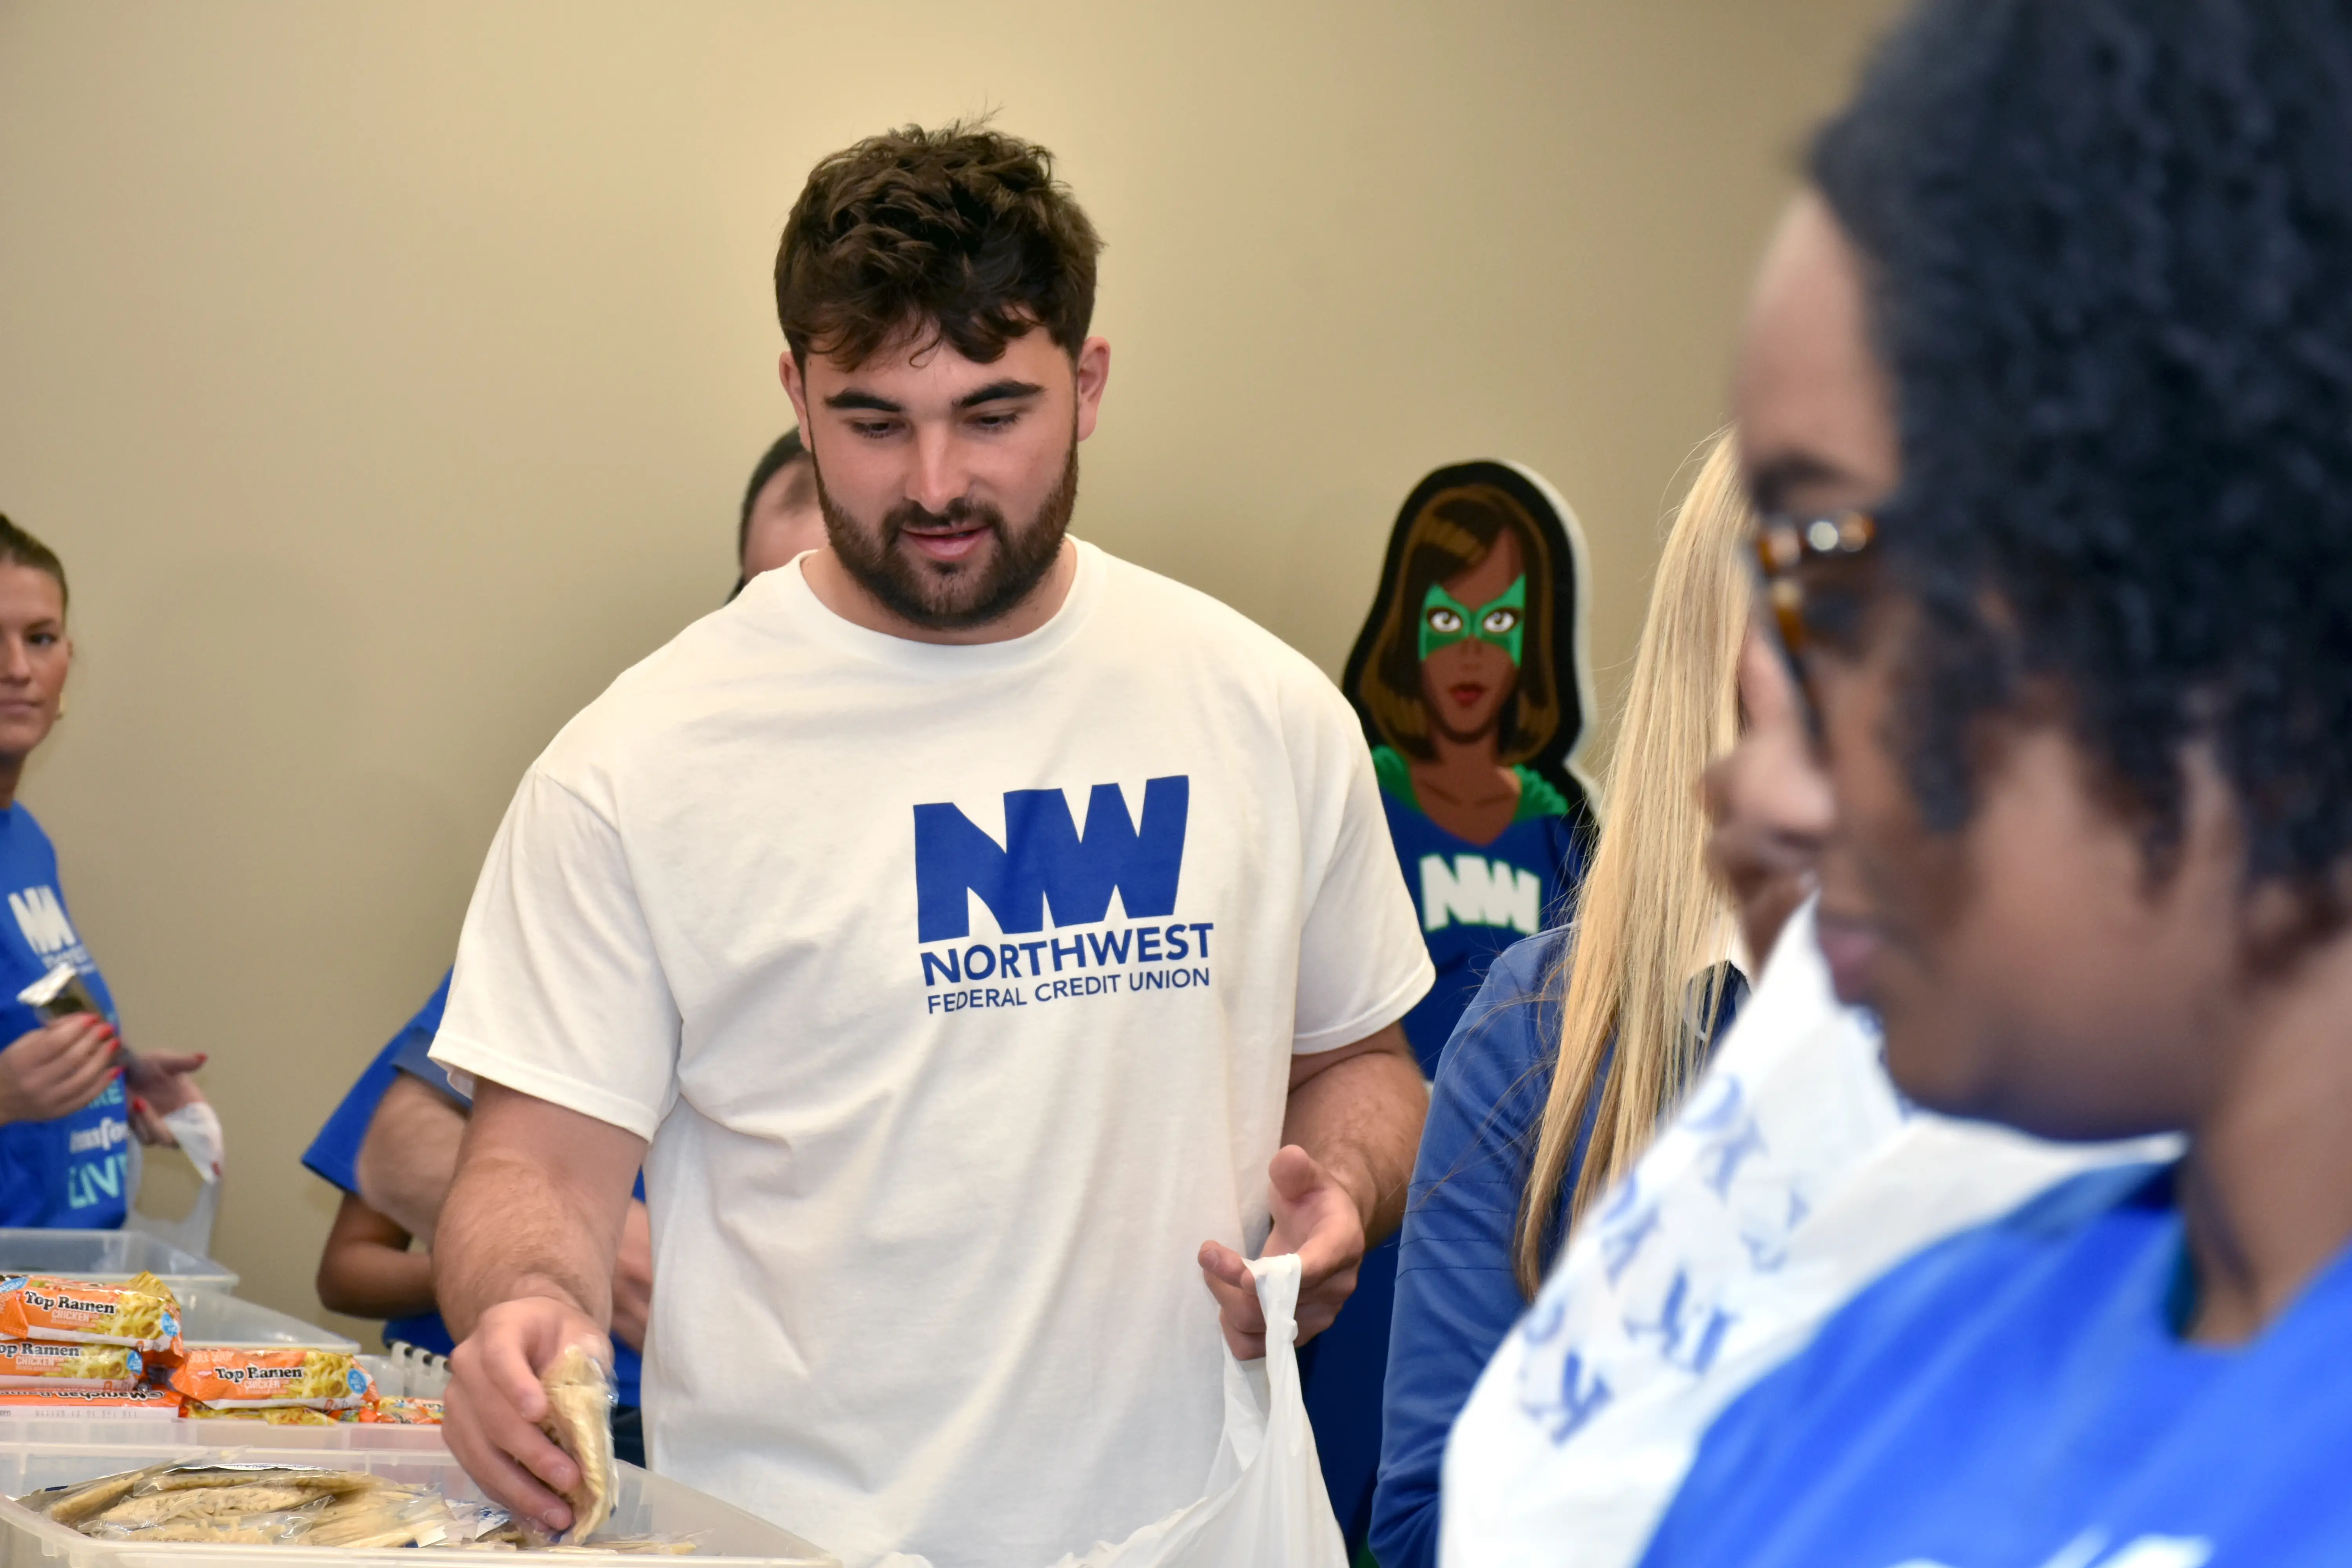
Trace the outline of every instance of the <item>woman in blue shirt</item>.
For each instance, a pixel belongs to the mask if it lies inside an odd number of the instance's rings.
[[[0,515],[0,889],[11,918],[0,921],[0,1037],[11,1041],[0,1053],[0,1227],[117,1228],[124,1222],[132,1196],[129,1139],[170,1143],[161,1117],[201,1097],[185,1075],[203,1065],[202,1056],[133,1055],[121,1043],[112,997],[68,913],[53,846],[28,809],[15,799],[26,763],[59,718],[73,648],[66,629],[67,590],[63,565],[46,545]],[[47,1022],[17,994],[59,964],[71,965],[95,1009]]]
[[[1820,858],[1819,939],[1841,999],[1875,1010],[1895,1085],[1929,1108],[2071,1141],[2185,1131],[2189,1152],[2174,1165],[2088,1175],[1896,1266],[1713,1422],[1643,1560],[1655,1567],[2275,1568],[2352,1562],[2352,1386],[2343,1374],[2352,1297],[2352,12],[2288,0],[1935,0],[1900,26],[1813,151],[1813,188],[1792,205],[1761,273],[1740,362],[1738,416],[1782,633],[1809,695],[1838,814]]]
[[[1696,793],[1700,774],[1738,736],[1737,667],[1753,593],[1738,551],[1749,527],[1732,440],[1717,439],[1665,542],[1612,769],[1607,818],[1579,895],[1573,928],[1518,942],[1496,963],[1440,1059],[1402,1236],[1370,1547],[1381,1568],[1426,1568],[1436,1561],[1439,1479],[1445,1439],[1480,1372],[1531,1297],[1573,1219],[1637,1158],[1657,1123],[1696,1076],[1746,994],[1746,981],[1724,957],[1733,942],[1729,908],[1703,865],[1706,826]]]

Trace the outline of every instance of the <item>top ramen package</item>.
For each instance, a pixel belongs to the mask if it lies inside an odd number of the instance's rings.
[[[143,1275],[124,1285],[106,1285],[34,1275],[0,1276],[0,1339],[121,1347],[164,1356],[177,1352],[180,1331],[177,1303],[167,1288],[151,1275]]]
[[[294,1407],[318,1411],[355,1410],[366,1403],[373,1391],[373,1379],[352,1355],[340,1352],[296,1347],[198,1346],[186,1348],[180,1364],[163,1371],[161,1381],[165,1387],[215,1412]]]
[[[71,1390],[88,1392],[126,1392],[139,1388],[144,1365],[139,1351],[115,1346],[16,1341],[0,1342],[0,1390]]]

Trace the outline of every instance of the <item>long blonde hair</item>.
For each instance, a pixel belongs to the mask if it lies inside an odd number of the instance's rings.
[[[1605,822],[1580,887],[1566,952],[1561,1037],[1528,1180],[1519,1206],[1513,1268],[1522,1292],[1532,1300],[1548,1265],[1569,1164],[1588,1114],[1593,1130],[1567,1210],[1570,1225],[1634,1163],[1698,1068],[1717,1012],[1729,909],[1703,862],[1706,826],[1698,785],[1703,770],[1736,742],[1738,721],[1736,671],[1753,594],[1741,552],[1751,524],[1731,434],[1719,435],[1678,510],[1664,547],[1607,781]],[[1694,979],[1706,976],[1694,1006]]]

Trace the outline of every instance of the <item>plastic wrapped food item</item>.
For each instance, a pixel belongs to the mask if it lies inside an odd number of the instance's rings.
[[[145,1365],[139,1351],[118,1346],[0,1340],[0,1391],[37,1390],[46,1386],[71,1391],[124,1393],[139,1388]]]
[[[610,1518],[617,1479],[610,1424],[615,1398],[610,1373],[604,1363],[577,1346],[567,1347],[541,1375],[542,1385],[551,1405],[541,1428],[580,1465],[581,1480],[563,1496],[573,1514],[572,1525],[556,1540],[560,1545],[584,1542]]]
[[[344,1414],[343,1419],[367,1424],[436,1426],[443,1424],[444,1407],[440,1399],[395,1396],[378,1396],[357,1409]]]
[[[302,1406],[284,1405],[252,1408],[218,1408],[189,1401],[182,1413],[189,1419],[242,1421],[281,1426],[334,1426],[357,1412],[348,1411],[332,1414]]]
[[[170,1291],[151,1275],[142,1275],[128,1284],[111,1285],[22,1274],[0,1277],[0,1339],[122,1347],[167,1358],[180,1350],[178,1305]]]
[[[202,1543],[362,1550],[402,1547],[498,1550],[529,1546],[505,1511],[484,1502],[450,1500],[436,1487],[398,1483],[373,1474],[303,1467],[221,1462],[160,1465],[21,1498],[20,1504],[95,1539],[121,1543]],[[696,1549],[688,1539],[646,1536],[621,1538],[552,1550],[589,1553],[686,1554]]]
[[[213,1414],[287,1407],[320,1411],[355,1409],[364,1405],[373,1392],[373,1380],[350,1352],[290,1346],[198,1346],[186,1349],[179,1364],[164,1371],[163,1384]]]
[[[125,1389],[95,1389],[60,1384],[55,1380],[45,1380],[20,1387],[0,1387],[0,1415],[65,1414],[82,1415],[174,1416],[182,1414],[182,1399],[172,1392],[142,1385]]]
[[[98,1014],[102,1013],[74,964],[61,961],[17,994],[17,1000],[34,1009],[47,1024],[79,1013]]]

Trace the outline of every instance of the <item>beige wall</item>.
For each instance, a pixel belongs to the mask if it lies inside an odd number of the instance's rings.
[[[1428,467],[1478,455],[1531,462],[1579,508],[1593,544],[1595,650],[1605,690],[1630,651],[1673,476],[1719,418],[1730,339],[1751,260],[1789,184],[1803,126],[1838,94],[1885,0],[1532,0],[1524,4],[900,5],[881,9],[751,5],[0,2],[0,507],[59,547],[73,573],[79,658],[70,718],[37,760],[25,795],[60,843],[74,913],[116,988],[134,1043],[206,1050],[235,1163],[217,1249],[262,1300],[304,1312],[331,1198],[295,1160],[357,1068],[423,998],[447,960],[475,870],[518,773],[569,712],[726,591],[739,485],[787,417],[765,278],[776,230],[812,159],[876,128],[986,110],[1053,148],[1108,241],[1098,323],[1117,350],[1104,425],[1088,449],[1079,528],[1112,550],[1222,595],[1336,671],[1370,590],[1392,507]]]

